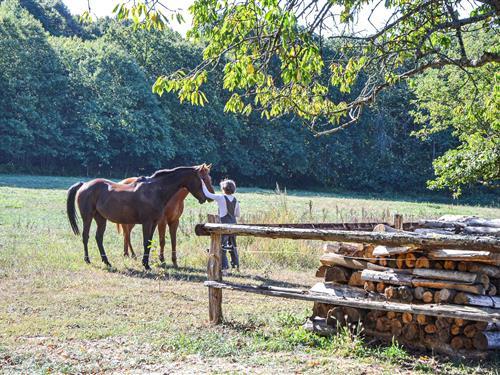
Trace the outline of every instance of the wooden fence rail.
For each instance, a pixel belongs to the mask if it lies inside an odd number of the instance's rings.
[[[271,225],[232,224],[220,224],[217,216],[209,215],[208,223],[196,225],[196,234],[202,236],[210,235],[211,240],[207,270],[208,282],[204,284],[209,288],[209,316],[211,324],[219,324],[222,320],[222,289],[230,289],[273,296],[316,301],[320,302],[331,301],[348,306],[359,307],[360,301],[348,299],[341,303],[339,297],[324,296],[313,294],[291,293],[287,291],[264,291],[254,286],[228,284],[222,282],[221,261],[221,235],[226,234],[272,238],[332,241],[367,243],[390,246],[406,246],[423,247],[427,249],[457,249],[489,251],[493,253],[500,253],[500,238],[475,236],[423,234],[402,231],[392,232],[377,232],[359,231],[360,225],[350,230],[328,229],[319,229],[308,224],[303,227],[286,227]],[[500,323],[500,316],[496,311],[493,315],[489,309],[477,307],[479,308],[462,308],[461,314],[466,314],[469,319],[486,321],[490,318]],[[366,307],[375,305],[381,309],[400,311],[409,308],[413,305],[397,306],[390,302],[369,302]],[[456,316],[453,312],[449,313],[449,307],[444,306],[436,310],[435,315]],[[395,225],[398,229],[403,227],[401,220],[397,218]],[[418,304],[413,307],[419,310]],[[367,223],[370,227],[373,223]],[[448,312],[444,311],[448,308]]]
[[[291,228],[267,226],[232,224],[210,223],[199,224],[195,232],[199,235],[228,234],[232,234],[240,236],[250,236],[272,238],[296,239],[330,241],[339,241],[365,243],[371,243],[376,245],[397,246],[421,246],[427,249],[440,249],[479,250],[500,253],[500,239],[495,237],[459,235],[429,234],[421,234],[409,232],[375,232],[327,229],[303,228]]]

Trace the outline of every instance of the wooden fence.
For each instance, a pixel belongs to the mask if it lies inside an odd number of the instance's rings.
[[[352,242],[391,246],[420,246],[430,249],[439,249],[446,248],[489,251],[493,253],[500,253],[500,239],[491,237],[452,235],[420,234],[402,231],[394,232],[370,232],[377,223],[351,224],[346,228],[346,224],[303,224],[283,225],[221,224],[216,216],[210,214],[207,223],[196,225],[196,235],[211,237],[207,272],[209,280],[204,283],[209,289],[209,319],[212,324],[222,323],[222,289],[234,290],[276,297],[311,301],[351,307],[401,312],[410,312],[434,316],[466,319],[496,323],[500,323],[500,310],[491,308],[442,304],[430,304],[424,305],[395,302],[369,300],[350,295],[350,291],[340,288],[319,291],[265,286],[243,285],[223,282],[221,268],[221,235],[226,234],[271,238]],[[401,218],[396,216],[395,225],[398,229],[404,228]]]

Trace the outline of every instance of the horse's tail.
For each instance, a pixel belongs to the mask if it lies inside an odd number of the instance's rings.
[[[79,189],[84,183],[83,182],[79,182],[69,187],[67,194],[67,215],[72,229],[75,235],[79,235],[80,234],[78,226],[75,205],[75,200],[76,194]]]
[[[121,230],[122,226],[121,228],[121,224],[117,223],[116,225],[117,229],[117,231],[120,235],[122,231]]]

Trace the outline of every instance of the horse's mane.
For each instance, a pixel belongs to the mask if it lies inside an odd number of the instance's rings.
[[[191,171],[195,170],[199,167],[197,166],[182,166],[171,169],[165,169],[159,170],[153,173],[149,178],[155,178],[160,177],[181,171]]]

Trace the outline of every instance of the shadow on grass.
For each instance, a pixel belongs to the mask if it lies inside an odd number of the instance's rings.
[[[121,270],[114,268],[109,269],[109,272],[121,274],[125,276],[130,277],[154,280],[176,280],[188,282],[201,283],[207,280],[206,270],[203,268],[187,267],[180,267],[176,268],[170,265],[161,265],[157,268],[153,268],[153,271],[140,270],[129,268]],[[237,273],[232,273],[226,278],[237,279],[243,283],[245,280],[253,284],[257,284],[254,282],[260,282],[265,285],[270,285],[282,287],[299,288],[309,288],[310,286],[303,284],[295,283],[252,274],[239,272]]]

